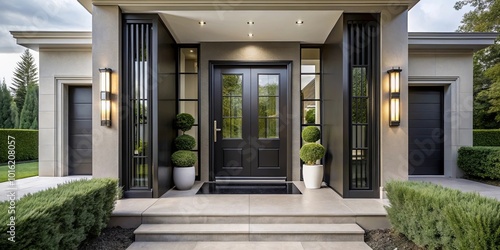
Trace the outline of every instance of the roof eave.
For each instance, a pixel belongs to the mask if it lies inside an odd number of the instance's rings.
[[[16,39],[16,43],[27,48],[32,49],[36,51],[45,50],[91,50],[92,46],[92,33],[88,31],[72,31],[68,32],[54,31],[11,31],[12,36]]]
[[[90,13],[92,13],[92,0],[76,0]]]
[[[470,33],[448,32],[410,32],[408,35],[408,42],[409,50],[423,50],[427,49],[432,50],[446,49],[447,50],[470,50],[475,51],[483,49],[494,44],[498,36],[498,33]]]

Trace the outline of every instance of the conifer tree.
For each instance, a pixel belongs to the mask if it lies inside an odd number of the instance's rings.
[[[14,99],[18,108],[18,110],[22,112],[23,106],[25,102],[28,87],[32,85],[36,85],[38,81],[37,72],[37,67],[34,58],[27,48],[21,56],[21,60],[17,63],[17,67],[15,68],[14,75],[12,81],[12,85],[11,89],[14,94]]]
[[[21,112],[19,126],[20,129],[38,129],[38,85],[31,85],[28,89],[24,106]]]
[[[16,104],[14,100],[12,100],[10,106],[10,114],[11,120],[13,125],[12,128],[19,128],[19,112]]]
[[[12,100],[12,98],[10,92],[7,87],[4,78],[0,87],[0,128],[14,128],[14,125],[11,119],[10,108]]]

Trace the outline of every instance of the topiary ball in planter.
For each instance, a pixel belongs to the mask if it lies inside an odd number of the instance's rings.
[[[306,112],[305,117],[306,123],[310,124],[314,124],[315,122],[315,109],[313,108],[314,109],[310,109]]]
[[[320,144],[314,143],[306,143],[308,144],[304,144],[300,150],[300,158],[308,165],[312,165],[316,164],[316,161],[320,159],[325,155],[326,151],[324,147]]]
[[[189,150],[193,149],[196,145],[196,141],[195,140],[191,135],[184,134],[179,136],[175,139],[174,144],[177,150]]]
[[[186,150],[179,150],[172,154],[172,163],[177,167],[193,167],[196,162],[196,156],[193,152]]]
[[[313,126],[309,126],[305,128],[304,129],[302,132],[302,137],[305,142],[310,143],[318,141],[320,139],[321,133],[318,127]]]
[[[192,115],[185,113],[181,113],[176,116],[176,127],[182,131],[185,132],[191,129],[195,121],[195,120]]]

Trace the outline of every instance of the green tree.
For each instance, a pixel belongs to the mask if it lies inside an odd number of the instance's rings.
[[[500,45],[498,37],[495,44],[483,50],[476,52],[474,56],[474,128],[500,128],[500,91],[500,75],[497,68],[500,61]],[[467,5],[472,6],[474,9],[465,14],[458,31],[465,32],[500,32],[500,0],[462,0],[455,3],[455,9],[459,10]]]
[[[27,93],[29,86],[37,84],[38,80],[37,73],[38,75],[37,65],[36,67],[35,60],[27,48],[22,55],[20,60],[17,64],[17,67],[15,68],[12,85],[11,89],[14,94],[14,99],[19,110],[22,112],[24,105]]]
[[[0,98],[1,96],[0,103],[0,128],[14,128],[14,125],[11,119],[10,110],[12,99],[10,92],[7,87],[4,78],[0,87]]]
[[[19,128],[24,129],[38,129],[38,85],[31,85],[28,89],[28,91],[24,105],[24,106],[21,112],[19,124]]]
[[[13,124],[13,127],[11,128],[19,128],[19,114],[17,106],[14,100],[12,100],[10,106],[10,114],[11,120]]]

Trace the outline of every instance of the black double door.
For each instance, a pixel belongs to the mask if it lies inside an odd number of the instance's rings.
[[[213,95],[212,99],[213,111],[213,122],[212,126],[213,132],[213,175],[216,180],[233,179],[286,179],[287,167],[287,89],[288,83],[287,68],[278,66],[254,67],[234,67],[225,66],[215,68],[213,74]]]

